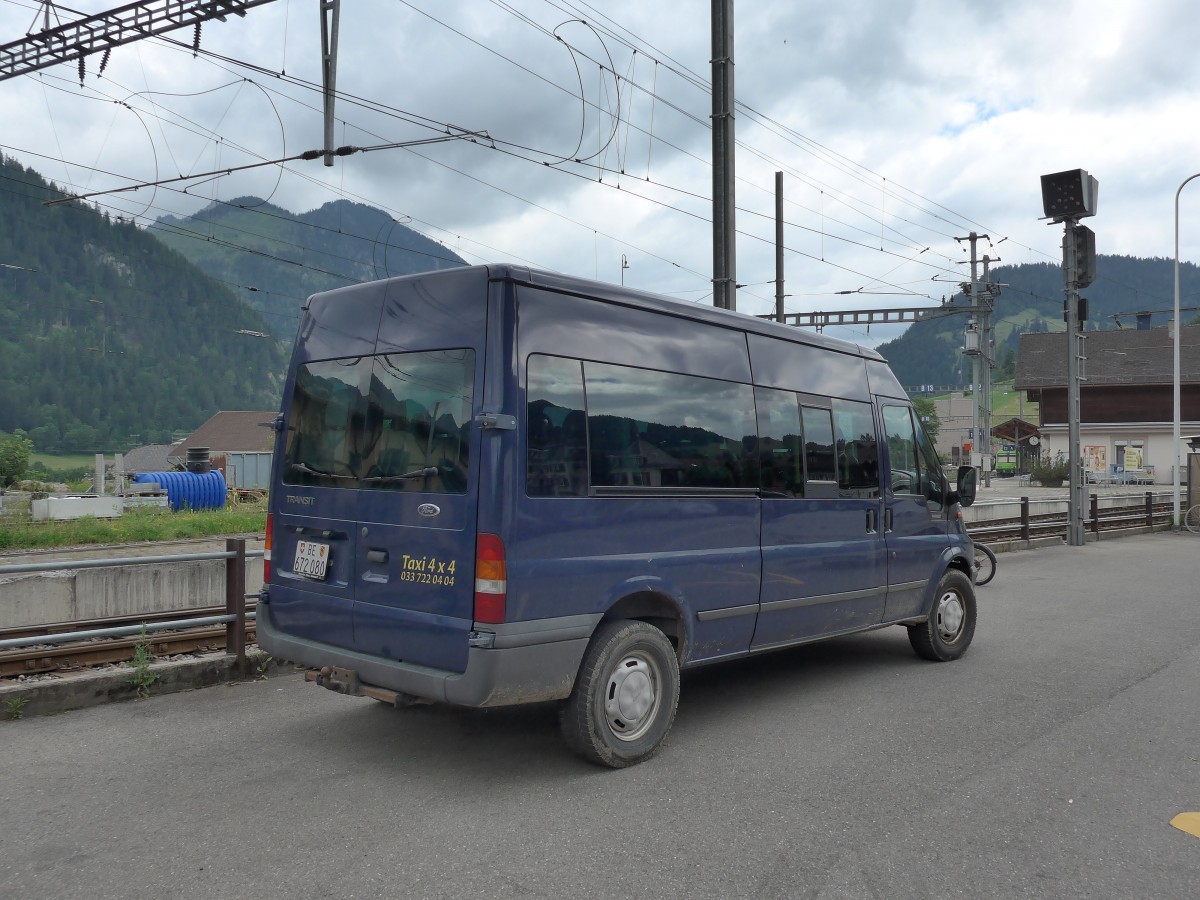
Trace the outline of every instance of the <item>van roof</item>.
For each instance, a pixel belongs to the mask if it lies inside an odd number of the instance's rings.
[[[705,322],[718,326],[747,331],[878,361],[887,361],[876,351],[858,344],[746,314],[615,285],[506,263],[492,263],[468,267],[459,267],[396,277],[385,281],[408,281],[421,279],[454,280],[475,277],[483,270],[491,281],[508,281],[617,304]],[[361,288],[362,284],[352,285],[323,293],[328,295],[339,294]],[[312,295],[310,301],[321,295]]]

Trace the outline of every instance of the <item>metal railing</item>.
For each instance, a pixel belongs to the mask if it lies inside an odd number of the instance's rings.
[[[236,657],[239,669],[244,669],[246,661],[246,622],[255,618],[255,612],[247,610],[246,600],[254,596],[245,594],[245,568],[247,559],[264,557],[264,550],[247,551],[244,538],[226,539],[226,550],[197,553],[99,559],[69,560],[0,565],[0,576],[97,568],[105,568],[214,560],[225,560],[225,614],[216,616],[162,620],[132,625],[0,640],[0,649],[16,649],[31,646],[125,636],[140,633],[144,628],[147,633],[224,624],[226,628],[226,652]]]
[[[1013,531],[1019,528],[1021,540],[1029,541],[1037,534],[1065,532],[1068,526],[1068,509],[1035,516],[1031,514],[1031,505],[1064,507],[1067,502],[1061,499],[1031,500],[1027,497],[1021,497],[1019,519],[985,525],[967,524],[967,531],[973,536],[984,537]],[[1130,499],[1140,500],[1141,509],[1137,512],[1129,511],[1135,503],[1119,507],[1107,513],[1099,507],[1099,496],[1091,493],[1088,514],[1083,525],[1097,535],[1103,527],[1119,526],[1132,527],[1153,527],[1161,522],[1169,521],[1170,510],[1156,511],[1156,506],[1166,502],[1153,492],[1146,492],[1142,495],[1129,495]],[[1118,496],[1108,498],[1118,500],[1125,499]]]

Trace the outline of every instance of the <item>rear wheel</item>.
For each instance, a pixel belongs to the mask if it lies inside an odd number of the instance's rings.
[[[1184,523],[1186,528],[1193,533],[1200,533],[1200,503],[1189,508],[1185,515]]]
[[[948,661],[961,657],[972,641],[976,625],[976,600],[971,582],[964,573],[957,569],[948,569],[939,582],[930,614],[924,622],[909,627],[908,634],[913,650],[923,658],[934,661]]]
[[[572,693],[560,709],[560,725],[565,740],[572,750],[594,763],[619,768],[635,764],[651,756],[660,746],[673,724],[679,692],[679,668],[674,649],[662,631],[644,622],[619,620],[604,623],[598,628],[584,656]]]

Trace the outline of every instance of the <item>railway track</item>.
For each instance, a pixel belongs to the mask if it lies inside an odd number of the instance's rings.
[[[69,671],[132,660],[140,636],[97,638],[65,644],[47,644],[0,651],[0,678]],[[118,617],[0,630],[0,640],[55,635],[173,620],[184,616],[198,618],[224,614],[227,610],[222,606],[125,617]],[[169,656],[208,650],[217,650],[226,648],[226,626],[210,625],[183,629],[153,632],[148,635],[151,651],[157,656]],[[255,635],[253,619],[246,622],[247,644],[253,640]],[[247,612],[256,609],[256,601],[247,601]]]

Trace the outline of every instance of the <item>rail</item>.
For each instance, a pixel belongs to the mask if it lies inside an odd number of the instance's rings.
[[[1020,517],[1010,517],[1000,521],[988,520],[991,524],[982,525],[968,524],[967,529],[972,536],[983,540],[996,539],[1017,531],[1021,540],[1030,541],[1033,537],[1061,533],[1065,535],[1069,524],[1069,510],[1056,510],[1049,513],[1035,514],[1030,511],[1034,505],[1063,507],[1066,502],[1060,499],[1031,501],[1028,497],[1020,497]],[[1129,495],[1128,499],[1137,499],[1141,502],[1101,510],[1098,497],[1094,494],[1090,495],[1088,512],[1084,522],[1085,528],[1098,535],[1101,531],[1124,527],[1152,527],[1170,521],[1170,508],[1166,501],[1153,492],[1146,492],[1141,495]],[[1118,496],[1111,498],[1119,501],[1127,498]]]
[[[236,657],[238,670],[244,670],[246,665],[247,623],[256,619],[256,610],[248,610],[246,601],[255,595],[245,594],[245,567],[247,559],[262,558],[264,550],[247,551],[244,538],[227,538],[225,551],[147,556],[54,561],[0,565],[0,576],[81,569],[118,567],[212,560],[225,560],[225,605],[223,614],[171,619],[147,618],[138,623],[81,630],[68,630],[45,634],[27,635],[0,640],[0,651],[13,650],[24,651],[32,647],[121,637],[135,634],[165,631],[189,631],[223,624],[226,652]],[[60,623],[66,628],[70,623]]]

